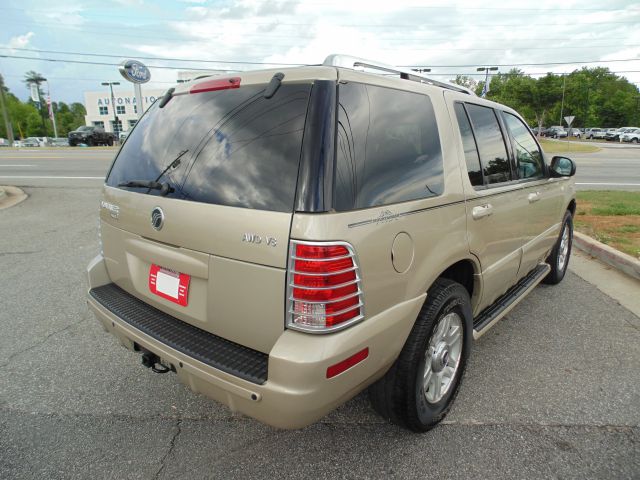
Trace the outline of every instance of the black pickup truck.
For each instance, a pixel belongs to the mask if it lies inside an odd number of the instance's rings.
[[[82,126],[77,129],[69,133],[68,136],[69,146],[76,146],[80,144],[86,144],[87,146],[104,145],[113,146],[115,137],[112,133],[105,132],[103,128],[94,126]]]

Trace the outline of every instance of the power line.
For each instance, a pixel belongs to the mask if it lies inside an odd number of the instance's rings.
[[[208,60],[185,59],[154,57],[140,57],[132,54],[133,58],[145,59],[163,61],[189,61],[199,63],[233,64],[240,65],[262,65],[285,66],[302,66],[310,64],[296,63],[262,62],[246,61]],[[566,65],[582,65],[598,63],[612,63],[621,62],[640,61],[638,58],[622,59],[554,62],[536,63],[527,63],[491,64],[500,67],[510,67]],[[0,58],[10,58],[52,62],[97,65],[112,66],[119,66],[119,63],[100,62],[83,60],[60,59],[40,57],[34,57],[0,54]],[[417,65],[403,65],[400,67],[413,68],[464,68],[477,66],[477,64],[441,65],[428,64],[422,65]],[[212,69],[205,69],[186,66],[146,65],[151,68],[178,70],[196,70],[207,71]],[[130,55],[124,55],[120,56],[114,55],[88,54],[82,54],[101,57],[122,58],[130,57]],[[40,50],[30,50],[30,51],[43,53],[48,52],[53,53],[52,51]],[[0,47],[1,49],[18,50],[27,50],[25,49],[11,49],[7,47]],[[72,52],[57,52],[61,54],[76,54]],[[215,69],[223,71],[238,71],[234,70]]]
[[[96,62],[76,60],[56,59],[7,55],[0,55],[0,58],[18,59],[25,60],[38,60],[51,62],[81,64],[108,66],[119,66],[119,63]],[[201,69],[183,66],[181,67],[158,65],[146,65],[150,68],[155,68],[173,70],[188,70],[208,72],[212,69]],[[516,64],[494,65],[497,66],[513,66],[554,65],[567,65],[585,63],[598,63],[601,61],[594,61],[592,62],[577,62],[561,63],[539,64]],[[464,75],[469,76],[478,74],[477,70],[463,73],[458,72],[440,73],[429,73],[430,76],[447,76]],[[472,67],[478,66],[477,65],[428,65],[433,68],[449,68]],[[529,75],[545,75],[549,73],[554,74],[564,74],[567,72],[535,72],[524,74]],[[618,71],[609,71],[614,74],[623,73],[640,73],[640,70],[622,70]],[[633,61],[639,59],[625,59],[623,60],[610,60],[601,62]],[[236,72],[239,70],[219,69],[215,70],[225,72]],[[404,67],[416,68],[418,67],[413,65]],[[249,65],[253,62],[240,62]],[[501,75],[513,75],[506,72]],[[295,64],[299,66],[305,64]],[[283,65],[281,64],[271,64],[274,65]]]
[[[11,50],[53,54],[86,56],[93,57],[118,58],[126,58],[130,56],[137,59],[148,60],[175,61],[186,62],[209,63],[243,64],[266,65],[280,65],[301,66],[306,64],[294,63],[253,62],[219,60],[205,60],[195,59],[173,58],[169,58],[153,56],[125,55],[102,54],[96,53],[89,53],[62,51],[42,50],[38,49],[20,48],[0,47],[0,50]]]
[[[10,50],[61,55],[73,55],[91,57],[116,58],[124,58],[130,56],[143,60],[154,60],[180,62],[213,63],[240,64],[265,65],[282,65],[297,66],[306,65],[301,63],[259,62],[232,61],[226,60],[191,59],[151,56],[141,56],[136,54],[128,55],[116,55],[110,54],[90,53],[50,50],[46,50],[26,48],[22,48],[0,47],[0,50]],[[615,44],[617,45],[601,45],[595,46],[583,45],[579,47],[562,47],[562,49],[573,48],[571,49],[594,48],[629,47],[638,47],[639,45]],[[479,48],[475,49],[471,48],[447,48],[447,50],[482,51],[504,51],[504,48],[498,49]],[[509,50],[557,50],[559,47],[536,48],[538,47],[524,47],[522,48],[512,48]],[[594,63],[592,62],[579,62],[582,63]]]

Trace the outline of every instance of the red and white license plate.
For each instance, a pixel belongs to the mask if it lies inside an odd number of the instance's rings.
[[[150,268],[149,277],[149,288],[151,292],[165,299],[183,306],[187,306],[188,300],[188,292],[190,279],[190,275],[177,272],[152,264]]]

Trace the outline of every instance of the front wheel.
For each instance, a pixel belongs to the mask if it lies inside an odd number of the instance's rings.
[[[114,142],[114,139],[113,138],[109,138],[107,142],[108,147],[109,146],[113,146]]]
[[[572,214],[568,209],[564,216],[560,235],[551,253],[547,259],[547,263],[551,266],[551,270],[544,279],[543,283],[555,285],[561,282],[565,275],[568,265],[572,248],[573,230]]]
[[[417,432],[423,432],[432,428],[445,417],[451,406],[460,385],[466,362],[471,349],[473,319],[469,294],[462,285],[447,279],[438,279],[428,291],[427,297],[410,334],[397,360],[383,378],[369,388],[370,396],[373,407],[380,415],[396,424]]]
[[[638,143],[638,139],[637,138],[633,138],[632,140],[631,138],[631,143],[635,143],[636,144]]]

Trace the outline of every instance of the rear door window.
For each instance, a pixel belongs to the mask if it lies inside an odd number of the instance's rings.
[[[339,99],[338,113],[334,208],[339,211],[384,205],[440,195],[443,190],[443,162],[439,135],[432,104],[428,96],[404,91],[355,83],[339,85],[338,95]]]
[[[161,110],[156,102],[136,125],[119,153],[107,179],[107,185],[117,187],[120,183],[133,180],[152,180],[167,181],[174,190],[167,196],[181,199],[236,207],[291,212],[293,208],[304,125],[311,84],[283,84],[270,100],[263,97],[264,85],[244,86],[234,89],[174,96]],[[174,159],[184,151],[180,164],[161,175]],[[133,187],[132,191],[157,195],[159,191]]]
[[[476,143],[472,129],[463,104],[461,103],[455,103],[454,108],[459,126],[464,149],[465,157],[469,179],[472,186],[483,186],[483,179],[481,166]]]
[[[507,182],[512,180],[512,176],[510,164],[503,136],[496,114],[492,108],[467,103],[465,105],[473,128],[483,170],[484,179],[486,184],[491,184]]]

